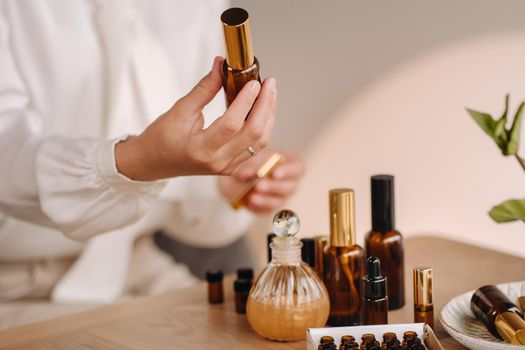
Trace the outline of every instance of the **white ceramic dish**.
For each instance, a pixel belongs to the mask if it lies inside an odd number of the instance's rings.
[[[501,340],[491,335],[482,322],[476,319],[470,308],[470,300],[474,291],[471,291],[456,297],[449,301],[446,306],[442,309],[440,316],[441,323],[450,335],[467,348],[475,350],[510,350],[525,349],[525,346],[507,344]],[[516,282],[497,285],[509,298],[512,302],[517,303],[517,298],[521,296],[525,295],[525,281]]]

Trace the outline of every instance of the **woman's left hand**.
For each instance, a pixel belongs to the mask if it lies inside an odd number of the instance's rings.
[[[305,171],[304,161],[298,155],[288,152],[279,152],[285,156],[284,161],[274,169],[271,176],[258,180],[257,184],[244,200],[244,207],[255,213],[267,213],[281,208],[289,197],[295,192]],[[276,150],[265,149],[256,156],[242,164],[235,172],[233,176],[225,176],[219,177],[219,188],[224,197],[228,200],[245,183],[254,177],[258,169]]]

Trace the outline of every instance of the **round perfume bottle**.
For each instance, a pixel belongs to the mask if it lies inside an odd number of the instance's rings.
[[[299,219],[295,213],[289,210],[283,210],[276,214],[273,220],[273,228],[276,235],[273,239],[270,246],[272,250],[272,259],[269,264],[258,277],[250,293],[247,305],[247,316],[249,324],[260,335],[271,340],[290,341],[305,339],[307,328],[320,327],[325,325],[329,314],[329,300],[327,291],[323,283],[315,272],[305,263],[301,259],[301,248],[302,244],[299,239],[295,236],[299,230]]]

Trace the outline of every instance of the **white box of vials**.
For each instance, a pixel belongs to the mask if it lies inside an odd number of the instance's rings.
[[[317,328],[309,328],[307,331],[307,350],[317,350],[320,340],[322,336],[332,336],[338,346],[342,335],[352,335],[359,344],[364,333],[371,333],[375,335],[376,339],[380,342],[382,341],[383,334],[387,332],[394,332],[401,342],[403,339],[403,333],[407,331],[415,331],[423,341],[425,346],[429,350],[444,350],[442,346],[431,328],[423,323],[414,323],[410,324],[392,324],[365,326],[339,327]]]

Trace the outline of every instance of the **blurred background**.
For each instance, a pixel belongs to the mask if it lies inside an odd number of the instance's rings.
[[[299,192],[288,206],[301,216],[303,237],[328,233],[328,189],[336,187],[348,187],[356,189],[358,243],[362,244],[364,235],[370,227],[369,176],[380,173],[394,174],[396,178],[397,227],[405,236],[434,234],[519,255],[525,256],[525,228],[522,222],[496,225],[487,214],[491,207],[507,199],[525,197],[525,175],[515,159],[502,156],[495,144],[472,120],[464,108],[469,107],[498,116],[504,111],[504,94],[511,93],[511,113],[525,97],[525,2],[519,0],[497,1],[493,0],[431,1],[398,0],[394,2],[333,0],[329,2],[307,1],[233,1],[233,5],[245,8],[250,12],[255,53],[261,63],[262,74],[276,76],[279,88],[278,122],[274,132],[274,146],[295,149],[307,159],[308,173]],[[251,234],[254,248],[263,244],[263,235],[269,231],[269,218],[261,218]],[[265,250],[258,248],[260,262],[265,258]]]

